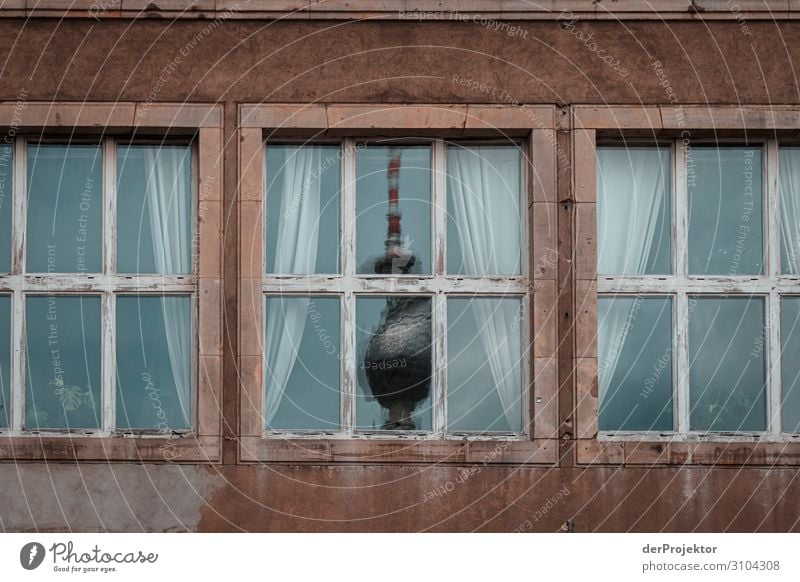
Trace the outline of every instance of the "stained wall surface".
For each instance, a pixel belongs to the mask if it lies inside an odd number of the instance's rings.
[[[59,101],[212,102],[225,106],[225,261],[235,260],[236,134],[237,106],[242,103],[281,102],[395,103],[688,104],[800,104],[800,89],[795,71],[800,65],[800,22],[748,21],[746,33],[738,21],[665,20],[577,21],[571,28],[555,21],[514,21],[514,32],[473,22],[248,20],[172,19],[155,17],[138,19],[0,18],[0,100]],[[222,465],[0,462],[0,527],[7,531],[239,531],[471,531],[627,531],[800,531],[798,470],[790,467],[574,467],[574,450],[564,445],[558,467],[480,466],[465,477],[464,467],[437,464],[278,464],[257,466],[239,464],[229,442]],[[236,268],[225,266],[226,333],[225,392],[226,418],[235,422],[238,379],[235,361]],[[655,72],[654,62],[660,62],[675,93],[670,97]],[[572,411],[561,409],[560,419],[569,419]]]

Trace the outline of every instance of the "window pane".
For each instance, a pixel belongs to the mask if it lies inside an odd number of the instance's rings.
[[[523,218],[520,211],[521,181],[521,153],[518,147],[498,146],[449,146],[446,153],[447,161],[447,205],[448,213],[447,236],[447,272],[451,274],[482,275],[516,275],[520,273],[521,258],[520,233]]]
[[[120,429],[151,429],[164,431],[189,429],[191,422],[191,391],[192,381],[191,300],[189,296],[117,296],[116,301],[116,362],[117,370],[116,427]]]
[[[100,309],[100,296],[30,296],[26,298],[25,428],[72,429],[98,428],[100,424],[101,338]]]
[[[667,297],[599,297],[598,302],[598,371],[599,393],[599,429],[606,431],[673,431],[673,392],[672,301]]]
[[[764,331],[764,301],[760,298],[728,297],[705,297],[689,296],[689,333],[691,430],[706,431],[759,431],[766,429]]]
[[[430,146],[411,147],[367,146],[358,150],[356,156],[356,212],[356,243],[357,273],[362,274],[427,274],[431,273],[431,187]]]
[[[780,211],[781,245],[781,272],[785,274],[796,275],[800,274],[800,148],[794,147],[781,147],[779,151]]]
[[[447,303],[448,319],[448,380],[447,384],[448,414],[448,431],[486,432],[491,431],[522,432],[522,348],[523,306],[519,298],[450,298]]]
[[[122,273],[191,274],[192,238],[191,146],[148,146],[134,145],[117,147],[117,271]]]
[[[360,430],[431,430],[432,345],[431,298],[420,296],[392,296],[388,297],[357,297],[356,304],[358,389],[356,395],[356,427]]]
[[[96,273],[102,271],[102,149],[97,145],[29,145],[27,152],[28,198],[26,248],[26,271],[36,273],[66,273],[83,272]]]
[[[11,303],[9,295],[0,295],[0,428],[5,428],[9,427],[10,419],[10,374],[11,352],[11,328],[10,315]]]
[[[598,239],[598,273],[608,275],[642,275],[671,273],[671,238],[672,234],[671,209],[670,150],[666,148],[650,147],[598,147],[597,152],[597,217]]]
[[[688,245],[689,273],[695,275],[756,275],[762,272],[762,218],[761,149],[748,147],[693,147],[687,153],[687,180],[689,200],[689,241]]]
[[[0,272],[11,272],[11,266],[13,202],[12,191],[13,159],[11,146],[0,146]]]
[[[800,432],[800,360],[797,356],[800,352],[800,297],[786,297],[781,300],[781,326],[782,404],[783,432]]]
[[[339,273],[339,240],[340,172],[341,150],[335,146],[267,146],[266,151],[265,182],[266,201],[265,208],[265,264],[267,273],[296,274],[323,273]]]
[[[265,398],[264,409],[266,428],[278,430],[323,430],[330,431],[339,429],[340,377],[340,300],[336,297],[273,297],[267,296],[264,303],[265,321],[264,343],[266,352],[264,371]]]

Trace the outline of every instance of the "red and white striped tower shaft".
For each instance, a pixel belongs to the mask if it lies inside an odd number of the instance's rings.
[[[385,242],[386,251],[387,255],[400,256],[402,252],[401,227],[401,214],[399,208],[399,173],[401,162],[401,149],[396,147],[390,147],[389,152],[389,160],[387,169],[388,189],[388,210],[387,215],[388,229],[387,238]]]

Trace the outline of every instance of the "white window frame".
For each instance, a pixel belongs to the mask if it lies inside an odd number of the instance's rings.
[[[11,335],[12,353],[10,375],[10,427],[0,430],[1,436],[69,435],[87,437],[107,437],[130,434],[139,437],[163,438],[166,433],[159,430],[115,429],[116,406],[116,296],[148,296],[181,295],[190,297],[192,354],[191,371],[192,384],[190,426],[188,430],[170,430],[169,434],[191,435],[196,432],[198,424],[198,260],[198,155],[196,139],[174,140],[146,138],[123,139],[112,137],[50,137],[46,135],[39,137],[17,137],[13,144],[13,165],[12,272],[0,275],[0,294],[11,296]],[[25,401],[25,346],[24,325],[26,296],[99,296],[101,300],[101,409],[100,427],[96,429],[24,429]],[[129,144],[154,145],[169,145],[174,142],[191,146],[191,197],[192,219],[191,258],[192,272],[188,275],[158,275],[122,274],[116,272],[117,176],[117,146]],[[61,145],[100,144],[102,151],[102,271],[98,273],[26,273],[27,177],[27,145],[35,142]]]
[[[433,208],[431,224],[431,275],[386,275],[356,274],[356,152],[360,143],[383,145],[379,138],[351,136],[336,142],[303,142],[297,145],[330,145],[337,142],[341,147],[340,244],[340,273],[332,275],[288,275],[266,274],[262,265],[262,296],[336,296],[340,298],[340,347],[342,364],[340,370],[340,429],[336,431],[308,430],[262,430],[262,436],[282,439],[295,438],[459,439],[490,440],[528,440],[533,431],[529,416],[530,382],[530,332],[528,322],[530,310],[528,196],[528,143],[513,139],[513,146],[520,149],[520,158],[520,276],[470,276],[446,273],[447,210],[446,205],[446,145],[450,143],[469,145],[487,144],[510,145],[510,140],[484,140],[421,138],[412,136],[395,142],[399,145],[431,144],[431,203]],[[356,298],[361,296],[405,295],[424,295],[432,297],[433,356],[432,401],[432,431],[379,431],[355,430],[357,380],[356,325]],[[446,424],[447,412],[447,297],[476,296],[492,297],[517,297],[521,300],[523,313],[519,326],[522,337],[522,432],[480,432],[448,431]],[[263,140],[264,153],[272,145],[286,145],[286,140]],[[266,350],[262,348],[262,364],[266,370]],[[267,390],[266,381],[260,389]]]
[[[597,298],[630,296],[639,297],[672,297],[673,397],[673,431],[598,431],[599,438],[607,440],[700,440],[789,442],[797,440],[798,434],[783,432],[781,408],[781,355],[780,318],[781,298],[800,295],[800,277],[781,274],[779,188],[779,139],[699,139],[680,138],[672,140],[611,142],[598,141],[597,148],[609,145],[671,145],[672,275],[626,276],[597,275]],[[690,431],[689,363],[690,359],[688,331],[689,299],[691,295],[757,297],[764,298],[766,409],[766,431]],[[762,275],[741,275],[689,276],[688,271],[688,191],[686,167],[688,151],[693,146],[747,146],[760,147],[762,152],[762,241],[764,258]]]

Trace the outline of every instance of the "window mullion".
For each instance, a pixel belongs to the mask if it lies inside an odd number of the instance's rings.
[[[447,383],[447,346],[446,342],[447,320],[447,296],[440,292],[433,296],[433,371],[433,414],[432,419],[433,433],[438,436],[444,436],[447,430],[447,399],[446,395]]]
[[[24,390],[25,380],[24,359],[25,355],[24,342],[24,284],[16,285],[11,301],[12,309],[11,317],[13,354],[10,373],[12,410],[10,425],[12,432],[20,432],[24,424]],[[27,200],[26,143],[25,139],[17,138],[14,143],[12,187],[13,193],[12,243],[13,247],[12,264],[12,272],[21,284],[25,263],[25,236]]]
[[[690,362],[688,340],[688,321],[689,313],[688,296],[686,292],[680,290],[676,295],[675,334],[674,343],[675,357],[673,363],[674,376],[676,380],[675,409],[677,413],[677,419],[676,428],[679,433],[686,434],[690,428],[689,366]]]
[[[116,362],[114,325],[115,315],[115,296],[113,292],[106,292],[101,296],[102,330],[102,350],[101,373],[102,380],[101,393],[101,432],[108,433],[113,432],[115,428],[115,411],[116,405],[115,380]]]
[[[443,437],[447,429],[447,400],[446,396],[447,376],[447,357],[446,346],[447,314],[446,305],[447,297],[440,289],[433,297],[433,378],[433,401],[432,422],[433,434]],[[435,139],[432,145],[432,179],[431,188],[433,208],[432,239],[434,243],[433,254],[434,266],[433,276],[442,281],[446,271],[446,174],[445,147],[443,139]]]
[[[674,231],[675,256],[676,260],[675,273],[679,279],[685,279],[688,274],[688,191],[687,180],[688,176],[687,165],[691,152],[687,141],[681,139],[676,142],[674,161],[674,168],[675,178],[673,182]]]
[[[101,430],[106,433],[115,430],[115,400],[116,396],[115,385],[116,378],[114,325],[115,319],[115,298],[113,289],[103,293],[101,300],[102,318],[102,356],[101,365],[102,375],[101,398],[102,407]],[[116,259],[115,246],[116,224],[116,144],[113,138],[105,138],[103,142],[103,182],[102,189],[103,211],[103,268],[108,284],[111,284],[112,277],[116,272]]]
[[[433,171],[432,180],[433,223],[432,232],[432,239],[434,243],[434,276],[441,277],[446,273],[446,226],[447,220],[446,197],[446,175],[445,146],[443,140],[438,139],[433,142],[432,157],[432,167]]]
[[[766,393],[768,410],[767,431],[776,436],[780,435],[782,431],[782,421],[781,406],[782,392],[780,358],[781,353],[780,330],[780,297],[778,291],[773,290],[767,297],[766,317],[768,318],[766,328],[767,380]]]
[[[780,295],[774,285],[767,298],[766,352],[767,356],[767,379],[766,392],[768,411],[767,428],[770,433],[776,436],[782,433],[782,421],[781,406],[782,392],[780,358],[781,354],[780,331]],[[764,180],[767,189],[766,214],[767,247],[765,251],[765,273],[773,283],[777,281],[781,271],[780,236],[779,167],[779,153],[777,139],[768,139],[766,145],[766,159]]]
[[[356,357],[356,345],[355,294],[347,289],[342,296],[340,331],[341,356],[340,369],[341,379],[340,416],[341,430],[347,434],[353,434],[355,423]],[[354,139],[344,139],[343,144],[341,215],[342,236],[341,251],[341,267],[344,282],[347,283],[353,280],[355,273],[355,222],[356,218],[355,181],[356,177],[355,158],[356,149]]]
[[[767,246],[765,254],[765,263],[766,269],[765,273],[769,278],[774,279],[780,275],[780,227],[779,204],[779,171],[778,148],[777,140],[769,139],[766,145],[766,173],[764,177],[767,188],[767,214],[765,227],[767,234]]]
[[[674,342],[675,356],[673,364],[676,384],[675,405],[677,416],[676,428],[679,433],[684,434],[690,430],[690,403],[688,325],[689,311],[688,296],[685,289],[678,288],[675,297],[675,315]],[[687,165],[691,152],[688,140],[680,139],[675,142],[673,193],[674,220],[675,274],[678,281],[685,280],[688,274],[688,176]]]

